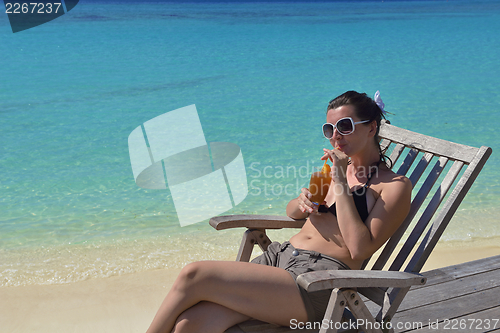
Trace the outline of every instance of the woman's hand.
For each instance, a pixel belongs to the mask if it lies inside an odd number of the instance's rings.
[[[334,181],[344,179],[346,179],[348,162],[349,162],[349,157],[345,153],[338,149],[334,149],[330,150],[328,149],[324,149],[324,154],[321,158],[322,161],[327,159],[331,160],[333,164],[332,171],[332,177]]]
[[[301,193],[297,199],[298,205],[301,212],[306,213],[317,213],[318,211],[318,207],[320,207],[309,200],[312,196],[308,188],[301,188]],[[321,203],[325,205],[326,202]]]

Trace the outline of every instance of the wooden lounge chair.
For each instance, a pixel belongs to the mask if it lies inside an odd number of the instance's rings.
[[[411,208],[407,217],[396,232],[377,253],[379,257],[365,260],[361,270],[316,271],[300,275],[296,280],[306,291],[315,291],[325,289],[333,289],[325,316],[326,322],[341,323],[349,315],[353,321],[364,324],[353,331],[374,332],[392,332],[390,322],[411,286],[425,283],[425,279],[419,273],[437,242],[491,153],[491,148],[487,147],[476,148],[431,137],[406,130],[384,122],[381,126],[380,133],[382,148],[392,151],[390,155],[398,174],[407,175],[413,184],[413,191]],[[300,228],[306,220],[294,220],[289,217],[253,215],[214,216],[209,223],[217,230],[239,227],[248,228],[244,233],[240,249],[236,260],[249,261],[253,247],[257,243],[264,252],[271,241],[266,234],[266,229]],[[294,329],[286,327],[281,327],[253,320],[231,327],[227,332],[337,332],[337,328],[348,328],[349,325],[323,325],[320,330]],[[406,232],[407,236],[402,247],[397,246]],[[433,167],[427,168],[433,163]]]

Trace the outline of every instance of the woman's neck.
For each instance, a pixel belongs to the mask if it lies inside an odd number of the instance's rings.
[[[351,157],[351,166],[350,164],[352,174],[357,176],[355,178],[361,178],[368,177],[368,175],[374,171],[376,171],[372,169],[378,168],[378,163],[381,159],[378,149],[376,150],[372,150],[368,153],[360,154]]]

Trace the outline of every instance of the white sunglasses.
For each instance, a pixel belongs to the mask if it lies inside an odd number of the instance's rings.
[[[335,128],[336,128],[338,132],[342,135],[348,135],[353,133],[355,129],[355,125],[363,123],[370,122],[370,120],[367,120],[356,122],[355,123],[351,117],[346,117],[338,120],[336,124],[334,125],[330,123],[326,123],[322,125],[323,134],[327,139],[331,139],[333,136]]]

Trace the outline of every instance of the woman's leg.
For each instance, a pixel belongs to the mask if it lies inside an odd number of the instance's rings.
[[[218,304],[210,302],[202,301],[183,312],[177,319],[173,329],[170,333],[197,333],[201,332],[206,333],[220,333],[237,324],[250,319],[249,317],[230,309]]]
[[[289,325],[291,318],[301,322],[307,321],[307,315],[306,310],[295,282],[289,273],[282,269],[274,267],[243,262],[222,262],[204,261],[190,264],[183,268],[161,306],[147,333],[167,333],[171,332],[178,317],[185,311],[200,302],[205,301],[218,304],[246,316],[268,322],[283,325]]]

